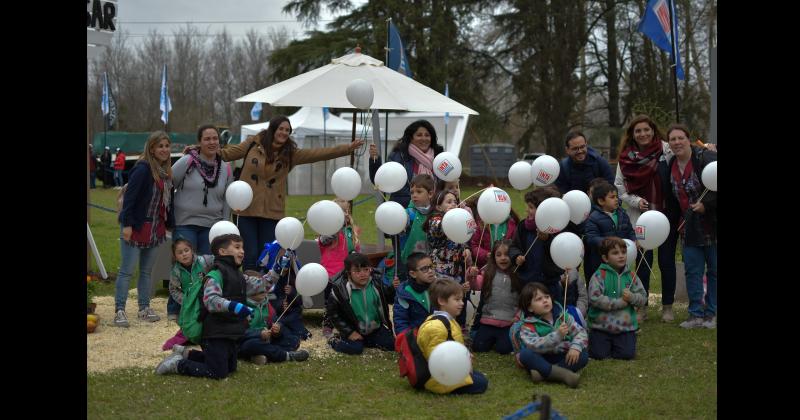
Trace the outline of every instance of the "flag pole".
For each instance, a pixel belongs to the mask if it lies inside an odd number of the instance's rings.
[[[383,163],[386,163],[388,160],[388,124],[389,120],[388,115],[388,110],[385,110],[385,117],[384,138]],[[390,25],[392,18],[390,17],[386,19],[387,24],[386,27],[387,32],[387,36],[385,50],[385,65],[388,66],[389,54],[390,50],[389,46],[390,36],[391,38],[390,29]]]
[[[670,36],[672,48],[672,75],[674,83],[676,122],[680,123],[678,86],[677,77],[677,62],[678,56],[677,41],[675,31],[676,26],[673,22],[674,0],[668,0],[670,21]]]

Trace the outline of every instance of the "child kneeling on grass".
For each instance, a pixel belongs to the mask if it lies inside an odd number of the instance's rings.
[[[450,323],[450,331],[454,340],[464,345],[464,340],[460,326],[456,320],[456,318],[464,308],[463,295],[463,287],[451,279],[436,279],[429,289],[431,304],[434,311],[419,328],[417,336],[417,345],[427,361],[435,347],[448,339],[448,330],[436,316],[446,317]],[[484,393],[488,387],[488,380],[481,372],[474,370],[461,383],[450,386],[442,384],[432,377],[425,383],[425,389],[438,394],[454,393],[479,394]]]
[[[552,301],[548,287],[538,282],[526,284],[519,296],[519,320],[510,328],[510,335],[516,356],[517,365],[529,371],[534,382],[540,382],[545,379],[554,382],[562,382],[573,388],[578,386],[580,376],[577,372],[588,363],[588,334],[569,313],[564,314],[562,304]]]
[[[328,340],[328,344],[337,352],[356,355],[363,352],[364,347],[377,348],[386,351],[394,351],[394,340],[387,302],[394,298],[395,290],[391,285],[385,285],[382,280],[382,272],[372,268],[366,255],[359,253],[352,253],[344,259],[344,269],[333,280],[333,286],[326,304],[326,311],[338,334]]]
[[[173,346],[173,353],[165,358],[156,368],[156,374],[178,373],[182,375],[223,379],[236,370],[237,366],[238,342],[244,335],[248,325],[247,319],[254,311],[245,305],[246,296],[253,295],[263,281],[260,277],[245,276],[240,270],[244,258],[243,239],[237,234],[225,234],[215,237],[211,244],[211,250],[215,257],[213,268],[205,277],[204,290],[202,298],[203,306],[200,317],[203,323],[201,343],[202,351],[190,350],[187,355],[186,349],[179,345]]]
[[[626,265],[626,243],[618,237],[607,237],[600,243],[599,250],[603,262],[593,275],[588,286],[589,301],[588,322],[590,333],[589,355],[594,359],[614,358],[626,360],[635,358],[636,342],[635,332],[638,328],[637,316],[633,307],[643,307],[647,300],[645,289],[637,276]]]

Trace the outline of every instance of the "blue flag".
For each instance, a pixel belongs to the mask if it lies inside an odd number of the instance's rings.
[[[329,112],[329,107],[324,107],[322,108],[324,120],[325,121],[329,118],[330,110]]]
[[[116,121],[117,115],[117,110],[115,101],[108,80],[107,73],[104,71],[103,80],[104,78],[102,93],[101,104],[101,108],[106,124],[106,129],[111,129]]]
[[[101,107],[102,113],[104,117],[109,113],[109,91],[107,75],[104,71],[103,82],[101,102]]]
[[[260,102],[256,102],[253,106],[251,110],[251,118],[254,122],[259,120],[262,109],[262,105]]]
[[[448,123],[449,117],[449,112],[445,112],[444,121],[445,125],[449,124]],[[446,83],[444,95],[449,98],[449,87],[447,83]]]
[[[643,16],[638,26],[637,30],[647,36],[661,49],[670,54],[676,64],[676,75],[678,79],[684,80],[684,72],[681,65],[680,57],[680,53],[678,49],[678,36],[677,25],[678,19],[674,9],[674,2],[666,0],[650,0],[647,5]],[[670,7],[672,10],[673,20],[672,31],[670,31]],[[670,36],[674,33],[674,37]]]
[[[406,75],[407,77],[412,77],[412,73],[410,67],[405,51],[403,43],[399,33],[396,27],[389,21],[389,35],[388,46],[389,50],[387,67]]]
[[[162,113],[161,119],[166,125],[168,121],[168,114],[172,109],[170,100],[168,95],[167,80],[167,69],[166,64],[163,66],[160,100],[160,109]]]

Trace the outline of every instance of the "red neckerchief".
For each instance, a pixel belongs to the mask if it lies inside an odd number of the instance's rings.
[[[625,187],[628,193],[634,194],[660,206],[662,197],[661,185],[658,180],[657,167],[658,162],[663,152],[662,142],[658,139],[653,139],[646,149],[640,150],[635,145],[626,147],[619,156],[619,165],[624,178]]]
[[[682,176],[680,173],[677,157],[671,170],[671,174],[673,181],[678,187],[678,199],[680,204],[681,212],[685,213],[689,206],[689,198],[686,192],[685,187],[693,172],[693,168],[691,158],[687,163]]]

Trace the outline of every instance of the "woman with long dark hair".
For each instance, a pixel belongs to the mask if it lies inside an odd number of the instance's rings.
[[[433,177],[433,159],[445,149],[438,144],[436,132],[432,124],[426,120],[418,120],[406,127],[403,136],[396,144],[389,156],[388,160],[402,164],[406,170],[409,183],[414,176],[421,174],[429,174]],[[376,147],[374,143],[369,147],[370,155],[369,167],[370,171],[370,180],[374,183],[375,174],[382,163],[380,156],[378,156]],[[408,183],[402,189],[390,195],[390,200],[397,202],[406,208],[410,200],[410,188]]]
[[[292,127],[288,117],[280,115],[272,118],[268,128],[238,144],[225,146],[221,151],[222,160],[228,162],[244,158],[240,180],[248,183],[253,191],[253,198],[250,206],[239,214],[238,226],[244,241],[245,254],[243,269],[257,269],[257,258],[265,243],[271,243],[275,238],[275,227],[278,221],[285,216],[285,201],[287,193],[287,176],[293,167],[300,164],[317,162],[347,155],[364,144],[364,140],[357,140],[350,143],[326,148],[300,149],[291,137]]]

